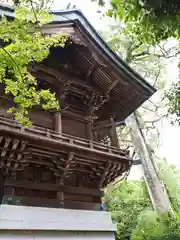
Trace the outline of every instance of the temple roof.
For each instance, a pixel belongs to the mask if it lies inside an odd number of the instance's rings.
[[[73,83],[79,90],[78,84],[82,85],[81,89],[85,89],[84,85],[88,85],[89,87],[94,88],[101,93],[101,98],[103,102],[98,109],[96,105],[96,114],[100,120],[106,120],[107,117],[114,117],[117,122],[123,120],[134,111],[155,92],[155,89],[147,82],[113,51],[108,46],[82,13],[81,11],[74,9],[73,10],[55,11],[53,12],[55,16],[53,21],[51,23],[44,27],[43,31],[47,34],[51,34],[59,32],[67,33],[71,37],[72,45],[64,49],[53,49],[47,60],[39,68],[41,72],[51,75],[51,77],[55,76],[59,73],[61,77],[69,79],[71,77]],[[8,7],[0,5],[0,13],[8,17],[14,18],[13,9]],[[88,94],[85,92],[90,90],[90,88],[82,91],[81,99],[84,94]],[[67,69],[62,68],[63,63],[65,67],[68,65]],[[69,58],[67,61],[66,57],[68,53]],[[63,60],[59,58],[64,55]]]

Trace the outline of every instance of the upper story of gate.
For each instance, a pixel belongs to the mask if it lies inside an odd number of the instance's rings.
[[[56,93],[56,96],[60,103],[60,111],[58,112],[44,110],[39,106],[31,110],[29,115],[34,126],[30,129],[25,129],[17,123],[7,111],[13,104],[11,97],[4,95],[2,84],[0,87],[0,131],[1,167],[10,168],[14,170],[21,170],[26,169],[30,166],[34,168],[40,165],[50,170],[55,177],[59,178],[61,184],[69,185],[74,187],[99,188],[103,187],[130,168],[132,162],[126,150],[122,149],[117,138],[116,129],[117,124],[122,122],[145,101],[154,93],[155,89],[149,84],[115,53],[108,46],[99,35],[80,11],[76,10],[54,12],[54,20],[49,24],[43,27],[42,32],[49,35],[59,33],[66,34],[67,40],[65,47],[60,47],[52,48],[48,57],[43,62],[30,66],[30,72],[36,77],[38,88],[49,89]],[[14,18],[13,9],[1,6],[0,13],[9,18]]]

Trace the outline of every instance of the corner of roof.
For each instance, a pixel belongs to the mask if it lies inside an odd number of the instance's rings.
[[[6,10],[10,12],[14,12],[14,8],[11,6],[7,4],[0,3],[0,9],[2,10]]]
[[[151,95],[157,90],[146,81],[141,75],[136,72],[121,58],[113,51],[111,50],[107,44],[101,37],[90,23],[81,10],[75,8],[73,9],[55,10],[51,12],[57,17],[62,19],[62,17],[67,18],[66,20],[72,21],[72,22],[76,21],[77,22],[78,21],[82,28],[83,27],[90,34],[93,39],[100,47],[103,52],[113,61],[115,66],[120,69],[126,72],[124,73],[128,75],[129,75],[138,83],[149,91],[150,95]],[[14,8],[8,5],[2,4],[0,4],[0,15],[4,15],[8,17],[13,18],[14,16]],[[58,23],[60,19],[57,19]],[[67,15],[65,16],[62,15]]]
[[[52,13],[55,14],[61,14],[65,13],[70,14],[75,13],[80,16],[84,18],[84,14],[82,13],[81,9],[75,8],[71,9],[67,9],[59,10],[52,10]]]

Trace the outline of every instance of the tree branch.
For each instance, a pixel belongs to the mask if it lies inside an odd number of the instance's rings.
[[[156,119],[151,121],[144,121],[145,124],[149,123],[153,124],[158,122],[162,120],[164,118],[168,116],[168,114],[165,114]]]

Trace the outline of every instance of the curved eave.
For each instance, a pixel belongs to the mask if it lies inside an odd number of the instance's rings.
[[[149,84],[141,75],[136,72],[121,58],[113,51],[111,50],[107,44],[100,36],[94,28],[89,22],[80,10],[74,9],[72,10],[56,11],[52,12],[55,14],[54,23],[62,23],[71,22],[78,25],[91,39],[94,43],[106,56],[109,60],[119,72],[121,74],[123,74],[134,81],[139,85],[146,90],[148,96],[150,96],[154,94],[156,90],[156,89]]]
[[[52,23],[74,23],[74,24],[79,26],[102,52],[109,60],[113,65],[116,70],[122,75],[122,74],[132,81],[136,82],[139,85],[144,89],[149,97],[155,93],[156,89],[150,85],[147,81],[130,67],[129,68],[128,64],[113,51],[112,51],[106,43],[100,36],[97,32],[82,13],[81,11],[76,9],[71,9],[73,10],[53,11],[54,16],[55,15],[54,19]],[[13,8],[9,7],[5,5],[0,5],[0,14],[8,17],[13,18],[14,17],[14,13]]]

